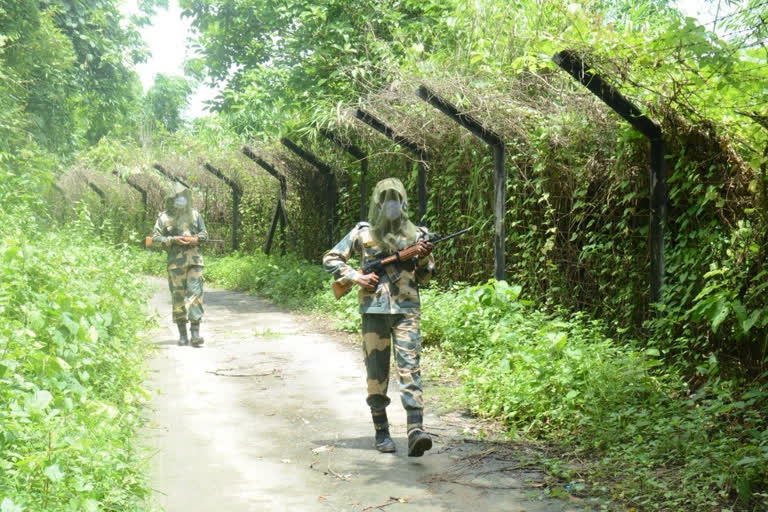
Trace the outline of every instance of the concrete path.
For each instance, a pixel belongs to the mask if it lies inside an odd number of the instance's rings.
[[[406,457],[405,417],[394,383],[389,386],[393,403],[388,409],[398,453],[381,455],[373,447],[373,430],[365,400],[365,378],[360,348],[301,316],[287,313],[252,295],[207,288],[206,311],[202,332],[206,340],[204,348],[178,347],[170,315],[169,295],[165,281],[151,279],[156,292],[149,307],[157,313],[161,327],[150,333],[150,339],[157,348],[151,361],[148,388],[153,393],[143,437],[152,455],[152,484],[158,505],[168,512],[315,511],[535,511],[581,510],[576,500],[542,499],[543,472],[526,464],[524,450],[499,443],[478,443],[463,439],[460,422],[426,413],[425,426],[438,434],[433,449],[421,458]]]

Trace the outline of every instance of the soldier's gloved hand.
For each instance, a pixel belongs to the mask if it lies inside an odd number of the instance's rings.
[[[421,258],[427,257],[431,252],[434,246],[433,243],[422,240],[418,241],[418,256]]]
[[[356,280],[359,285],[365,289],[369,291],[374,291],[378,285],[379,279],[378,275],[372,272],[368,274],[359,274]]]

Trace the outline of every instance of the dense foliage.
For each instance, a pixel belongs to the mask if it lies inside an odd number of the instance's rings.
[[[134,258],[101,242],[84,209],[79,220],[52,232],[46,226],[44,195],[49,179],[46,160],[33,145],[26,146],[26,159],[18,161],[13,153],[0,152],[0,172],[0,198],[5,206],[0,215],[0,371],[0,498],[2,511],[45,510],[81,511],[105,509],[144,510],[148,497],[143,464],[131,439],[140,422],[140,406],[147,397],[141,388],[144,348],[137,340],[137,332],[146,325],[141,302],[143,287]]]
[[[181,114],[188,103],[189,96],[192,92],[192,84],[187,78],[158,73],[153,84],[144,97],[145,122],[159,122],[168,132],[174,132],[182,126],[183,122]]]
[[[4,511],[28,510],[73,511],[112,509],[145,511],[149,497],[144,464],[131,439],[142,421],[140,408],[149,396],[141,387],[145,347],[136,341],[138,332],[146,323],[141,300],[145,287],[133,259],[125,252],[116,251],[100,243],[86,222],[56,232],[7,230],[10,219],[4,218],[4,238],[0,245],[3,277],[0,286],[0,460],[0,490]]]
[[[544,314],[531,307],[531,302],[520,299],[521,287],[501,282],[491,282],[471,287],[456,285],[449,289],[425,290],[422,332],[426,346],[440,346],[440,354],[429,353],[428,358],[439,357],[445,366],[440,371],[451,372],[463,380],[464,388],[458,405],[469,406],[480,414],[501,418],[513,436],[542,438],[561,445],[566,455],[585,464],[568,469],[561,464],[555,475],[590,493],[605,493],[612,498],[648,510],[710,510],[729,502],[740,508],[758,510],[768,505],[765,489],[768,484],[768,425],[762,412],[768,404],[768,392],[758,386],[741,387],[738,382],[720,380],[715,359],[701,370],[713,378],[694,391],[681,373],[664,365],[658,350],[626,347],[610,337],[604,324],[580,314]],[[338,304],[330,291],[330,280],[320,267],[291,258],[255,256],[227,257],[210,260],[205,274],[221,286],[259,293],[281,304],[334,317],[338,328],[353,332],[360,330],[356,295],[351,292]]]
[[[475,233],[447,256],[453,279],[481,281],[492,273],[492,165],[487,147],[415,97],[416,86],[424,82],[504,138],[507,148],[507,275],[540,304],[562,305],[603,318],[614,333],[630,332],[693,370],[713,354],[730,373],[757,376],[764,370],[768,346],[768,310],[763,296],[766,231],[763,150],[767,142],[760,96],[765,75],[760,2],[729,6],[729,12],[701,25],[664,2],[468,2],[360,4],[369,14],[361,18],[349,2],[280,2],[187,1],[183,4],[197,29],[202,57],[191,64],[197,73],[228,84],[218,106],[237,133],[259,140],[258,148],[290,176],[295,240],[305,257],[319,257],[325,242],[316,220],[324,202],[324,184],[316,169],[285,151],[273,137],[287,134],[333,166],[340,186],[335,235],[339,238],[358,216],[359,167],[318,134],[317,127],[329,128],[371,155],[369,182],[394,174],[407,181],[415,205],[415,158],[354,120],[355,108],[362,107],[429,151],[427,225],[440,232],[472,224]],[[574,50],[661,126],[667,142],[670,210],[666,236],[667,282],[662,313],[648,306],[649,143],[550,61],[553,54],[564,49]],[[242,33],[259,34],[255,40],[243,40]]]
[[[146,323],[142,305],[144,289],[135,260],[123,248],[107,245],[100,237],[115,238],[121,226],[104,221],[84,206],[62,201],[63,189],[52,190],[61,163],[71,159],[74,151],[108,134],[124,133],[135,124],[141,90],[132,66],[144,54],[134,25],[121,18],[117,2],[0,2],[0,171],[0,322],[0,508],[4,512],[45,511],[146,510],[150,501],[143,460],[134,443],[134,435],[141,422],[140,407],[147,397],[141,386],[145,347],[136,336]],[[56,225],[51,215],[69,221],[67,226]],[[149,9],[155,2],[144,2]]]
[[[87,143],[94,143],[109,133],[124,133],[136,125],[142,91],[133,65],[146,59],[146,50],[136,28],[147,21],[146,16],[158,2],[153,0],[142,2],[144,16],[125,20],[120,12],[118,0],[73,2],[21,0],[0,2],[0,97],[13,102],[8,107],[22,111],[28,120],[28,130],[47,150],[67,154]]]
[[[507,282],[429,292],[425,336],[465,378],[467,402],[479,413],[502,417],[511,430],[569,445],[578,454],[595,454],[598,462],[588,473],[601,483],[620,473],[623,482],[611,487],[617,498],[647,508],[761,508],[766,504],[766,419],[755,413],[764,409],[768,376],[768,117],[764,95],[767,6],[760,0],[716,2],[725,9],[704,22],[685,17],[666,1],[274,1],[271,0],[181,0],[180,4],[197,31],[196,56],[186,64],[192,79],[227,84],[215,107],[219,115],[185,124],[178,115],[194,82],[161,76],[145,96],[130,65],[145,57],[137,29],[160,1],[141,1],[142,16],[121,21],[117,2],[0,2],[0,195],[13,213],[3,228],[3,252],[15,266],[20,253],[33,259],[22,270],[46,273],[51,233],[39,227],[44,206],[62,222],[94,227],[94,235],[114,244],[138,244],[162,206],[162,192],[171,180],[158,167],[196,190],[195,205],[204,213],[210,233],[228,240],[232,234],[233,191],[204,165],[216,167],[241,188],[241,253],[215,262],[209,274],[226,284],[256,291],[291,306],[309,305],[337,316],[342,327],[354,331],[357,321],[351,296],[337,308],[326,291],[322,272],[299,258],[315,260],[328,248],[325,226],[326,181],[314,166],[294,155],[278,142],[287,136],[331,166],[339,187],[331,237],[340,238],[359,218],[360,164],[319,133],[325,128],[369,154],[368,189],[378,178],[399,176],[408,186],[412,211],[416,211],[416,156],[354,120],[361,107],[428,151],[428,203],[424,221],[434,231],[445,232],[472,225],[472,233],[440,249],[441,276],[445,288],[453,282],[485,283],[492,273],[492,162],[487,146],[415,96],[415,88],[424,83],[504,138],[507,152]],[[667,272],[663,304],[648,305],[648,142],[550,61],[555,52],[570,48],[661,126],[667,146],[669,218],[665,227]],[[239,152],[244,143],[288,178],[286,242],[290,256],[270,259],[252,254],[263,247],[279,196],[279,182]],[[39,400],[15,394],[18,405],[48,402],[32,415],[30,437],[69,413],[50,386],[59,374],[35,373]],[[130,344],[133,332],[114,318],[107,327],[95,320],[90,300],[54,306],[50,298],[37,307],[44,320],[72,308],[117,344]],[[110,269],[122,256],[96,243],[93,256],[85,253],[85,241],[66,232],[71,243],[50,252],[52,258],[75,254],[72,265]],[[35,507],[56,494],[72,490],[61,462],[49,462],[34,494],[22,496]],[[121,410],[109,428],[131,430],[121,411],[132,412],[136,402],[111,395],[111,384],[100,381],[88,394]],[[0,377],[19,374],[30,381],[38,357],[25,352]],[[59,331],[89,345],[63,324],[55,327],[44,322],[35,330],[22,309],[13,320],[36,333]],[[107,309],[120,303],[99,281],[82,285],[90,299],[106,294]],[[117,375],[135,383],[136,375],[110,353],[101,354]],[[141,500],[140,488],[126,492],[123,507]],[[56,164],[83,149],[64,174]],[[85,500],[110,500],[94,487]],[[71,367],[90,364],[54,353]]]

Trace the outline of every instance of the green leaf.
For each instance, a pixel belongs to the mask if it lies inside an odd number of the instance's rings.
[[[747,334],[755,324],[759,318],[762,311],[758,309],[753,311],[749,317],[744,320],[741,324],[742,331]]]
[[[19,505],[16,505],[9,497],[5,497],[0,505],[0,512],[23,512],[23,508]]]
[[[44,469],[44,474],[53,482],[57,482],[61,481],[64,477],[64,473],[59,468],[58,464],[54,464]]]
[[[84,504],[84,508],[85,512],[99,512],[100,502],[98,501],[90,498],[86,500]]]
[[[547,333],[547,338],[551,341],[550,350],[558,352],[562,351],[566,344],[568,336],[567,333],[561,332],[559,333]]]
[[[723,297],[716,303],[714,311],[711,316],[712,328],[713,332],[716,332],[719,326],[726,318],[729,312],[729,305],[726,299]]]
[[[746,320],[747,314],[745,309],[741,302],[735,299],[731,305],[733,310],[734,314],[739,322],[742,323]]]
[[[42,413],[48,406],[53,398],[50,392],[44,390],[34,391],[34,393],[28,397],[25,403],[25,409],[29,414]]]

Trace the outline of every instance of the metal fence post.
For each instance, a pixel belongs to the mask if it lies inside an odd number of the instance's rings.
[[[410,140],[405,137],[395,134],[391,128],[369,113],[357,108],[356,114],[356,118],[387,137],[395,143],[411,151],[418,159],[418,200],[419,206],[417,223],[423,225],[428,199],[426,181],[426,163],[429,159],[429,154],[426,149],[415,142]]]
[[[368,169],[368,156],[358,146],[346,142],[334,133],[325,129],[320,129],[321,134],[336,144],[357,159],[360,163],[360,181],[359,185],[360,193],[360,215],[359,220],[363,221],[367,219],[366,202],[366,180]]]
[[[620,92],[606,82],[598,75],[589,71],[589,67],[575,51],[565,50],[554,55],[552,59],[560,67],[581,83],[635,128],[648,138],[650,142],[650,275],[650,303],[661,303],[664,280],[664,228],[667,218],[666,162],[664,154],[665,144],[660,126],[641,112],[636,106],[622,96]]]
[[[191,189],[191,187],[184,181],[180,178],[174,174],[167,171],[160,163],[153,164],[153,168],[157,170],[166,177],[171,180],[181,184],[185,187]]]
[[[233,250],[239,250],[239,239],[238,235],[240,224],[240,210],[239,212],[240,201],[243,193],[240,185],[225,175],[217,168],[206,162],[201,162],[205,169],[228,185],[229,185],[232,190],[232,200],[233,204],[232,215],[233,231],[232,236]]]
[[[147,191],[143,188],[138,185],[130,181],[129,176],[126,176],[124,179],[125,183],[132,187],[140,194],[142,202],[142,207],[141,224],[142,228],[145,227],[146,222],[147,208]],[[118,177],[119,180],[123,178],[117,170],[113,170],[112,174]]]
[[[252,150],[247,146],[244,145],[241,149],[242,153],[255,162],[270,174],[277,179],[280,185],[280,190],[276,205],[275,211],[264,249],[265,254],[269,254],[277,225],[278,218],[279,219],[281,230],[281,254],[286,255],[286,226],[288,222],[285,210],[285,203],[287,196],[287,181],[285,175],[281,173],[261,158]]]
[[[505,245],[506,237],[504,220],[506,196],[505,146],[502,138],[494,132],[482,126],[480,122],[470,115],[462,112],[452,104],[423,85],[417,89],[418,96],[492,147],[494,158],[494,206],[495,224],[494,247],[494,257],[495,279],[500,280],[505,280]]]
[[[284,136],[280,142],[295,154],[309,163],[321,172],[326,178],[326,205],[327,227],[327,246],[332,247],[334,240],[333,234],[335,205],[336,201],[336,182],[334,173],[328,165],[321,161],[312,153],[301,148]]]

